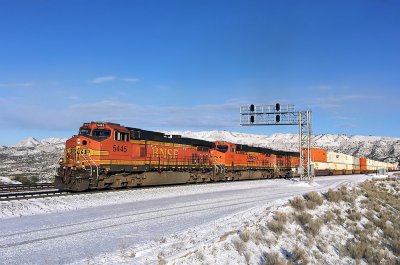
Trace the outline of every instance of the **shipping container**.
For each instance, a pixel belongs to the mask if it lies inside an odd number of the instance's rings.
[[[327,151],[323,149],[317,148],[311,148],[311,160],[315,162],[327,162]],[[305,155],[306,157],[306,152]]]

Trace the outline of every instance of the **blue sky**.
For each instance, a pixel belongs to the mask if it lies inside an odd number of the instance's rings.
[[[240,105],[286,103],[294,104],[299,109],[310,108],[313,112],[313,133],[332,133],[389,136],[399,137],[400,55],[400,2],[392,0],[334,1],[172,1],[47,1],[43,0],[21,1],[1,0],[0,5],[0,134],[0,145],[13,144],[29,136],[40,138],[53,137],[68,137],[74,134],[83,122],[94,120],[114,121],[128,126],[157,130],[225,130],[265,134],[277,132],[297,132],[297,127],[239,127],[239,109]]]

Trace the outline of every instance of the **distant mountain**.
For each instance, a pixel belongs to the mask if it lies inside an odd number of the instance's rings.
[[[34,147],[40,144],[41,142],[36,139],[32,137],[30,137],[22,141],[17,144],[13,145],[12,147],[20,148],[29,147]]]
[[[13,146],[8,147],[6,146],[0,147],[0,177],[7,177],[12,178],[18,176],[36,177],[40,180],[52,180],[55,174],[59,158],[62,157],[66,139],[55,138],[51,138],[40,140],[30,137]],[[363,156],[380,161],[395,162],[400,161],[400,138],[395,138],[372,136],[358,136],[331,134],[321,134],[313,137],[313,146],[318,147],[359,157]],[[220,140],[255,146],[268,147],[273,149],[289,151],[298,151],[298,134],[282,134],[262,135],[248,134],[225,131],[208,131],[202,132],[180,131],[169,131],[163,133],[170,134],[178,134],[183,136],[211,141]]]
[[[9,147],[6,146],[0,147],[0,177],[10,178],[21,177],[25,177],[30,178],[34,177],[40,180],[51,181],[55,174],[59,159],[63,154],[66,139],[55,138],[51,138],[40,140],[38,140],[32,137],[29,137],[19,143]]]

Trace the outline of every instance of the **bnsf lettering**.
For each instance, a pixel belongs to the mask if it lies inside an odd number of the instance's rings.
[[[248,157],[248,161],[254,162],[257,161],[257,157],[252,155],[248,155],[247,159]]]
[[[127,151],[127,146],[113,145],[113,152],[127,152],[128,150]]]
[[[162,158],[176,159],[178,156],[178,151],[177,149],[169,148],[164,148],[160,147],[152,146],[152,157],[157,158],[159,157]]]

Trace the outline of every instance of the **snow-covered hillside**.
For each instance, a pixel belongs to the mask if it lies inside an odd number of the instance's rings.
[[[55,170],[58,165],[58,160],[62,155],[66,139],[51,138],[40,140],[30,137],[13,146],[8,147],[4,146],[0,147],[0,177],[6,177],[25,176],[29,177],[34,176],[42,180],[52,180]],[[395,138],[371,136],[359,136],[328,134],[314,135],[313,142],[313,146],[324,148],[331,151],[335,151],[359,157],[364,156],[372,159],[390,162],[396,162],[400,160],[400,138]],[[185,137],[197,138],[211,141],[220,140],[249,145],[267,147],[274,149],[290,151],[298,151],[298,134],[283,134],[261,135],[248,134],[225,131],[208,131],[202,132],[180,131],[169,131],[165,134],[179,134]]]
[[[66,139],[52,138],[38,140],[32,137],[30,137],[17,144],[9,147],[6,146],[0,147],[0,177],[7,177],[11,178],[20,177],[25,177],[30,178],[34,177],[38,180],[47,181],[52,181],[55,174],[56,167],[58,166],[58,159],[62,156]]]

